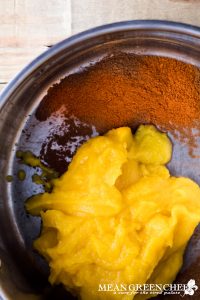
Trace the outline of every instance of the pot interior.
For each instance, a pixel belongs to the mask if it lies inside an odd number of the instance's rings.
[[[186,34],[164,29],[155,28],[151,30],[144,28],[142,29],[127,29],[100,33],[95,36],[87,36],[84,40],[78,39],[71,44],[67,43],[57,52],[53,53],[41,64],[33,68],[25,78],[15,83],[15,87],[0,111],[0,143],[1,169],[0,176],[1,204],[0,209],[2,243],[0,255],[2,262],[2,268],[1,275],[3,284],[2,293],[11,300],[14,294],[16,299],[56,299],[74,299],[60,287],[51,288],[47,281],[49,269],[46,263],[33,249],[32,245],[33,241],[40,233],[41,221],[39,217],[34,217],[27,214],[24,208],[24,203],[31,195],[43,192],[43,187],[32,182],[32,176],[36,170],[27,166],[21,165],[16,156],[16,150],[30,151],[41,158],[44,163],[62,173],[67,169],[67,165],[79,145],[92,136],[106,132],[106,125],[103,130],[99,130],[99,124],[89,123],[73,115],[63,116],[62,107],[54,111],[44,120],[39,120],[37,116],[38,109],[41,109],[41,102],[50,87],[71,74],[85,72],[104,58],[115,53],[130,53],[137,56],[160,56],[178,60],[200,67],[200,40],[194,36],[190,37]],[[199,156],[192,157],[189,153],[188,144],[177,140],[169,133],[174,146],[173,155],[169,168],[173,175],[190,177],[200,184],[199,170],[200,160]],[[177,278],[177,283],[187,283],[191,278],[196,280],[196,285],[200,286],[199,268],[200,264],[200,229],[198,226],[186,250],[183,267]],[[26,170],[26,178],[23,182],[17,178],[17,174],[20,169]],[[12,175],[14,179],[10,184],[5,179],[7,175]],[[181,299],[171,295],[162,297],[168,299]],[[48,103],[42,107],[43,113],[48,107]],[[134,123],[132,127],[133,131],[139,124]],[[196,141],[199,147],[200,140],[197,136]],[[110,123],[107,130],[113,128]],[[197,290],[196,296],[200,295]]]

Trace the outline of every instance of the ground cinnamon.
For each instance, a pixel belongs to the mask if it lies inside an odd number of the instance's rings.
[[[191,146],[195,148],[195,139],[192,135],[192,128],[199,128],[200,112],[200,73],[198,68],[173,59],[158,57],[136,56],[132,54],[119,53],[105,58],[101,61],[79,73],[71,75],[65,78],[59,83],[50,88],[40,105],[36,113],[36,117],[40,120],[45,120],[54,112],[58,110],[64,104],[70,116],[72,113],[82,121],[95,125],[98,131],[102,133],[112,128],[127,125],[133,128],[142,123],[151,123],[159,127],[164,130],[169,131],[175,135],[179,133],[181,139],[187,139]]]

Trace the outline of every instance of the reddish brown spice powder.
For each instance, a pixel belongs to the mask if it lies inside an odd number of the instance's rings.
[[[59,84],[55,84],[48,92],[41,103],[36,113],[36,117],[40,120],[45,120],[54,112],[64,104],[69,115],[73,114],[82,121],[95,125],[98,131],[102,133],[112,128],[127,125],[133,128],[142,123],[152,123],[165,131],[169,131],[175,135],[179,132],[181,139],[187,139],[191,147],[195,147],[195,138],[191,133],[192,128],[199,129],[200,111],[200,72],[198,68],[173,59],[160,57],[144,56],[137,56],[132,54],[118,53],[107,57],[101,61],[79,73],[73,74],[63,79]]]

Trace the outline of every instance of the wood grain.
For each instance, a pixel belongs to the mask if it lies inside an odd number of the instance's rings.
[[[47,49],[47,46],[51,45],[71,35],[71,1],[69,0],[0,0],[0,89],[18,72],[29,62],[32,60],[38,55]]]
[[[184,22],[195,25],[200,25],[200,0],[192,1],[185,1],[181,0],[177,1],[169,0],[121,0],[117,1],[113,0],[104,0],[98,1],[86,0],[82,1],[78,0],[72,0],[72,32],[75,32],[106,23],[115,22],[124,20],[143,19],[148,19],[169,20],[173,21]],[[79,16],[84,15],[83,18]]]

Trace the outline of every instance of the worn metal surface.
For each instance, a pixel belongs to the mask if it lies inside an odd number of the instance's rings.
[[[84,66],[96,61],[103,56],[116,50],[130,52],[140,55],[157,55],[175,58],[200,67],[200,30],[194,27],[173,23],[149,21],[137,21],[115,24],[95,29],[68,39],[55,46],[38,58],[18,75],[10,84],[1,96],[0,121],[0,207],[0,217],[1,223],[0,232],[1,236],[0,257],[2,261],[2,266],[0,270],[1,291],[3,299],[59,299],[71,299],[61,288],[51,289],[47,282],[48,267],[38,254],[33,251],[32,244],[33,239],[39,234],[40,226],[40,218],[28,216],[24,209],[24,201],[30,196],[42,190],[31,182],[31,170],[27,168],[27,179],[22,184],[17,180],[15,175],[19,167],[15,154],[17,149],[28,149],[36,154],[40,151],[43,141],[48,136],[49,123],[41,123],[35,120],[34,112],[49,86],[67,74],[77,71]],[[191,159],[187,153],[185,146],[176,144],[170,167],[174,175],[182,175],[191,177],[200,183],[198,170],[200,163],[199,158]],[[198,230],[193,238],[185,257],[184,265],[179,277],[180,282],[188,279],[187,274],[191,277],[200,285],[199,267],[200,263],[200,249],[199,240],[200,234]],[[15,180],[10,184],[4,178],[9,174],[14,175]],[[25,135],[28,130],[34,138],[27,140]]]

